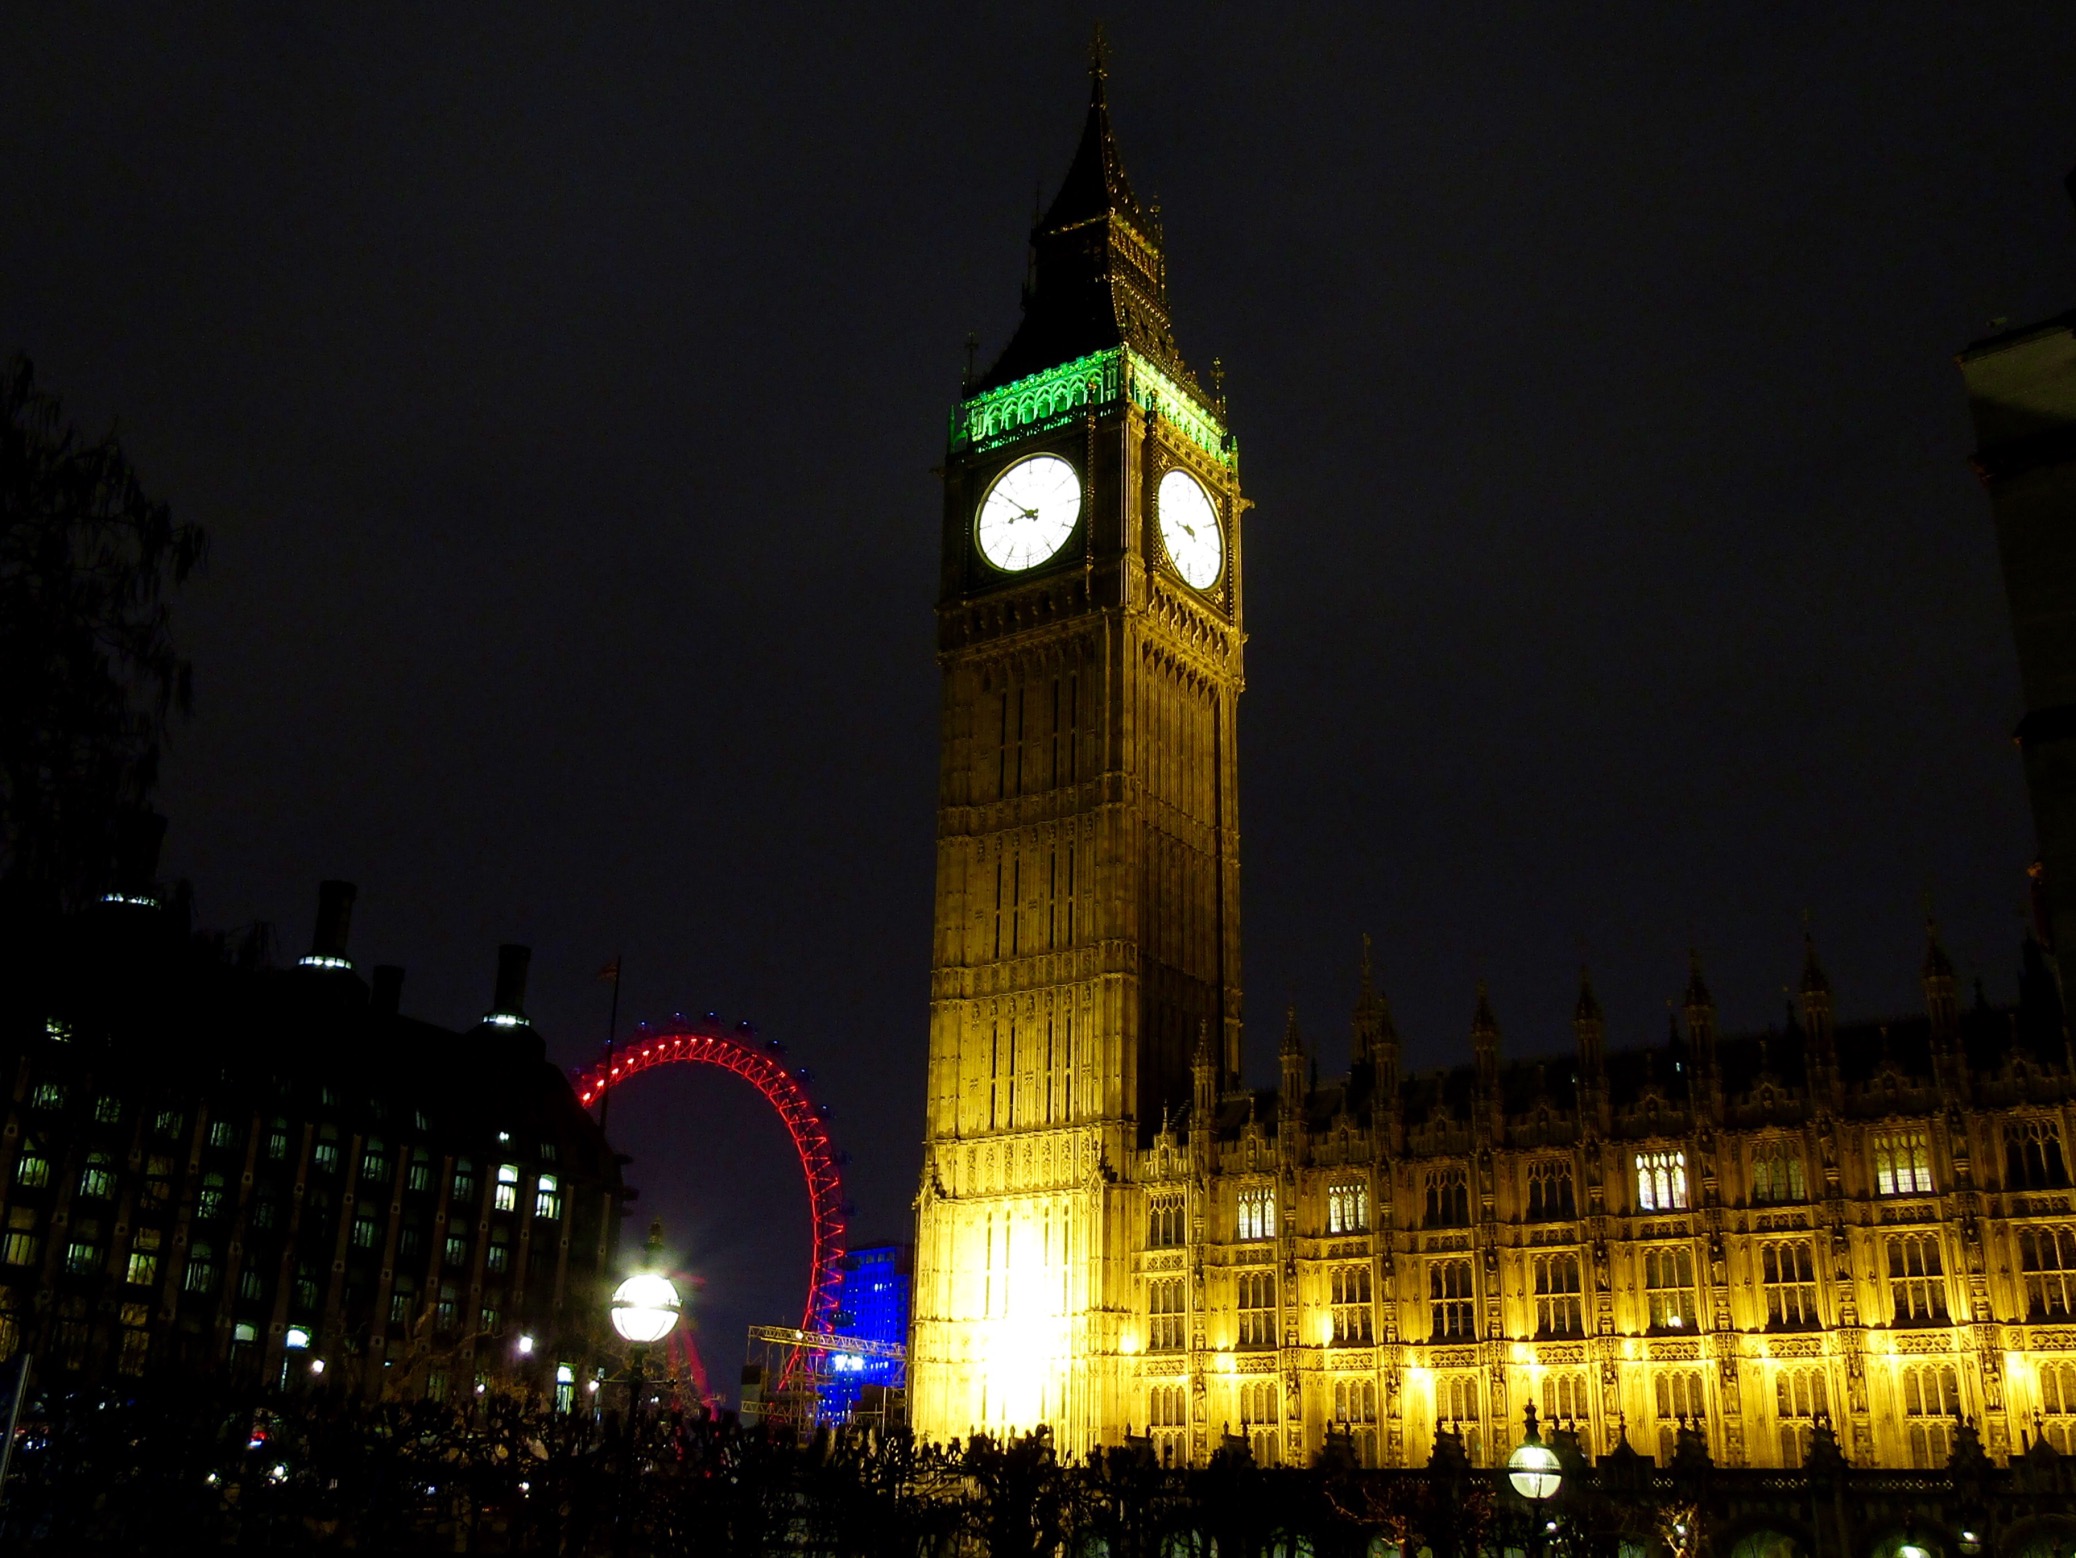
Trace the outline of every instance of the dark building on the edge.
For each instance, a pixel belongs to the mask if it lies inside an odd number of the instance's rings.
[[[0,1357],[29,1348],[40,1380],[60,1385],[175,1372],[240,1385],[289,1385],[357,1399],[456,1398],[481,1383],[535,1390],[569,1404],[605,1345],[608,1274],[622,1195],[618,1164],[523,1013],[527,949],[501,948],[494,999],[481,1025],[457,1033],[400,1013],[401,969],[379,968],[364,982],[346,956],[352,886],[324,883],[312,951],[287,969],[265,966],[264,949],[192,933],[182,902],[163,903],[145,868],[88,911],[50,928],[35,958],[15,967],[0,998],[0,1074],[7,1092],[0,1146]]]

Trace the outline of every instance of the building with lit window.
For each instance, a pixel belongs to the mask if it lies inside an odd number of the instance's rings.
[[[882,1243],[849,1250],[842,1259],[843,1283],[835,1328],[845,1336],[906,1348],[909,1333],[913,1263],[912,1245]],[[902,1417],[901,1397],[906,1385],[904,1360],[839,1354],[827,1359],[828,1379],[822,1388],[821,1415],[824,1421],[848,1420],[863,1404],[865,1416],[875,1419]]]
[[[1199,1463],[1229,1435],[1246,1439],[1258,1460],[1305,1464],[1336,1437],[1365,1465],[1422,1465],[1441,1436],[1457,1440],[1472,1464],[1496,1464],[1518,1439],[1525,1404],[1599,1455],[1621,1443],[1667,1465],[1684,1430],[1723,1465],[1799,1467],[1823,1424],[1855,1465],[1943,1468],[1964,1418],[1998,1459],[2033,1437],[2076,1451],[2076,1238],[2066,1140],[2076,1085],[2054,979],[2035,944],[2019,1007],[1963,1006],[1936,938],[1923,954],[1924,1011],[1880,1022],[1836,1024],[1825,974],[1809,952],[1793,1025],[1762,1035],[1720,1036],[1699,968],[1690,972],[1680,1033],[1661,1047],[1610,1052],[1591,987],[1581,988],[1570,1054],[1506,1060],[1492,1010],[1480,999],[1465,1066],[1407,1076],[1387,1004],[1366,982],[1355,1012],[1351,1071],[1319,1084],[1294,1023],[1285,1032],[1281,1089],[1221,1092],[1208,1051],[1199,1055],[1200,1106],[1157,1131],[1120,1174],[1133,1311],[1120,1325],[1116,1365],[1132,1431],[1149,1433],[1162,1455]]]
[[[148,882],[135,882],[53,931],[48,956],[10,982],[0,1052],[7,1088],[0,1176],[0,1356],[29,1348],[40,1379],[85,1382],[182,1372],[373,1399],[458,1399],[481,1382],[570,1397],[603,1352],[607,1273],[622,1199],[617,1164],[523,1013],[526,949],[504,948],[492,1007],[480,1025],[456,1033],[400,1013],[401,969],[379,969],[364,983],[345,952],[352,887],[325,883],[313,949],[290,968],[269,968],[260,950],[195,936]]]

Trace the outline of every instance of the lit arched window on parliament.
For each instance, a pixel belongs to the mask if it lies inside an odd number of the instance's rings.
[[[1891,1236],[1887,1241],[1889,1284],[1892,1303],[1892,1324],[1946,1324],[1948,1310],[1939,1237],[1937,1233],[1916,1233]]]
[[[1154,1279],[1149,1284],[1149,1349],[1153,1351],[1172,1351],[1181,1349],[1184,1342],[1184,1285],[1180,1278]]]
[[[1875,1135],[1872,1142],[1876,1189],[1879,1196],[1930,1194],[1934,1188],[1928,1139],[1921,1129]]]
[[[1276,1346],[1276,1280],[1272,1273],[1266,1271],[1242,1272],[1236,1279],[1239,1320],[1239,1345],[1245,1349]]]
[[[1237,1238],[1242,1241],[1263,1240],[1275,1237],[1276,1223],[1274,1192],[1270,1186],[1250,1186],[1240,1190],[1237,1199]]]
[[[1690,1205],[1684,1151],[1659,1151],[1635,1154],[1639,1209],[1646,1212],[1683,1209]]]
[[[1330,1309],[1333,1342],[1337,1345],[1363,1345],[1373,1341],[1373,1312],[1371,1268],[1367,1262],[1334,1267],[1330,1272]]]
[[[2064,1456],[2076,1453],[2076,1362],[2043,1362],[2039,1369],[2039,1385],[2041,1401],[2040,1436]]]
[[[1692,1250],[1686,1246],[1649,1247],[1642,1253],[1650,1328],[1654,1330],[1691,1330],[1695,1318],[1693,1305],[1694,1271]]]
[[[2076,1228],[2039,1226],[2021,1228],[2018,1233],[2021,1272],[2027,1297],[2028,1318],[2036,1320],[2068,1318],[2076,1314]]]
[[[1180,1195],[1164,1195],[1151,1198],[1148,1209],[1148,1249],[1160,1249],[1180,1247],[1184,1241],[1184,1202]]]
[[[1328,1234],[1348,1234],[1366,1232],[1368,1225],[1368,1185],[1362,1181],[1331,1186],[1328,1196]]]

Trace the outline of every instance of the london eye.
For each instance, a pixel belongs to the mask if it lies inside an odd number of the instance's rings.
[[[632,1078],[662,1066],[708,1065],[736,1074],[755,1087],[783,1122],[797,1155],[808,1193],[812,1233],[809,1278],[799,1330],[817,1335],[833,1332],[842,1288],[846,1212],[841,1193],[839,1157],[826,1128],[824,1107],[815,1103],[807,1092],[808,1071],[788,1066],[777,1040],[759,1040],[746,1024],[730,1030],[710,1016],[694,1023],[677,1019],[659,1028],[642,1027],[633,1041],[615,1048],[608,1058],[573,1079],[579,1101],[587,1108]]]

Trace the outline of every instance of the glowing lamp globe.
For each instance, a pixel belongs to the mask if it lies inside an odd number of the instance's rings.
[[[1555,1452],[1532,1436],[1512,1452],[1507,1461],[1507,1473],[1514,1490],[1523,1497],[1538,1502],[1549,1499],[1557,1493],[1561,1480],[1560,1463]]]
[[[648,1344],[662,1340],[673,1329],[681,1314],[681,1304],[675,1285],[666,1277],[658,1273],[646,1272],[630,1276],[617,1287],[611,1301],[611,1321],[616,1331],[629,1343]]]

